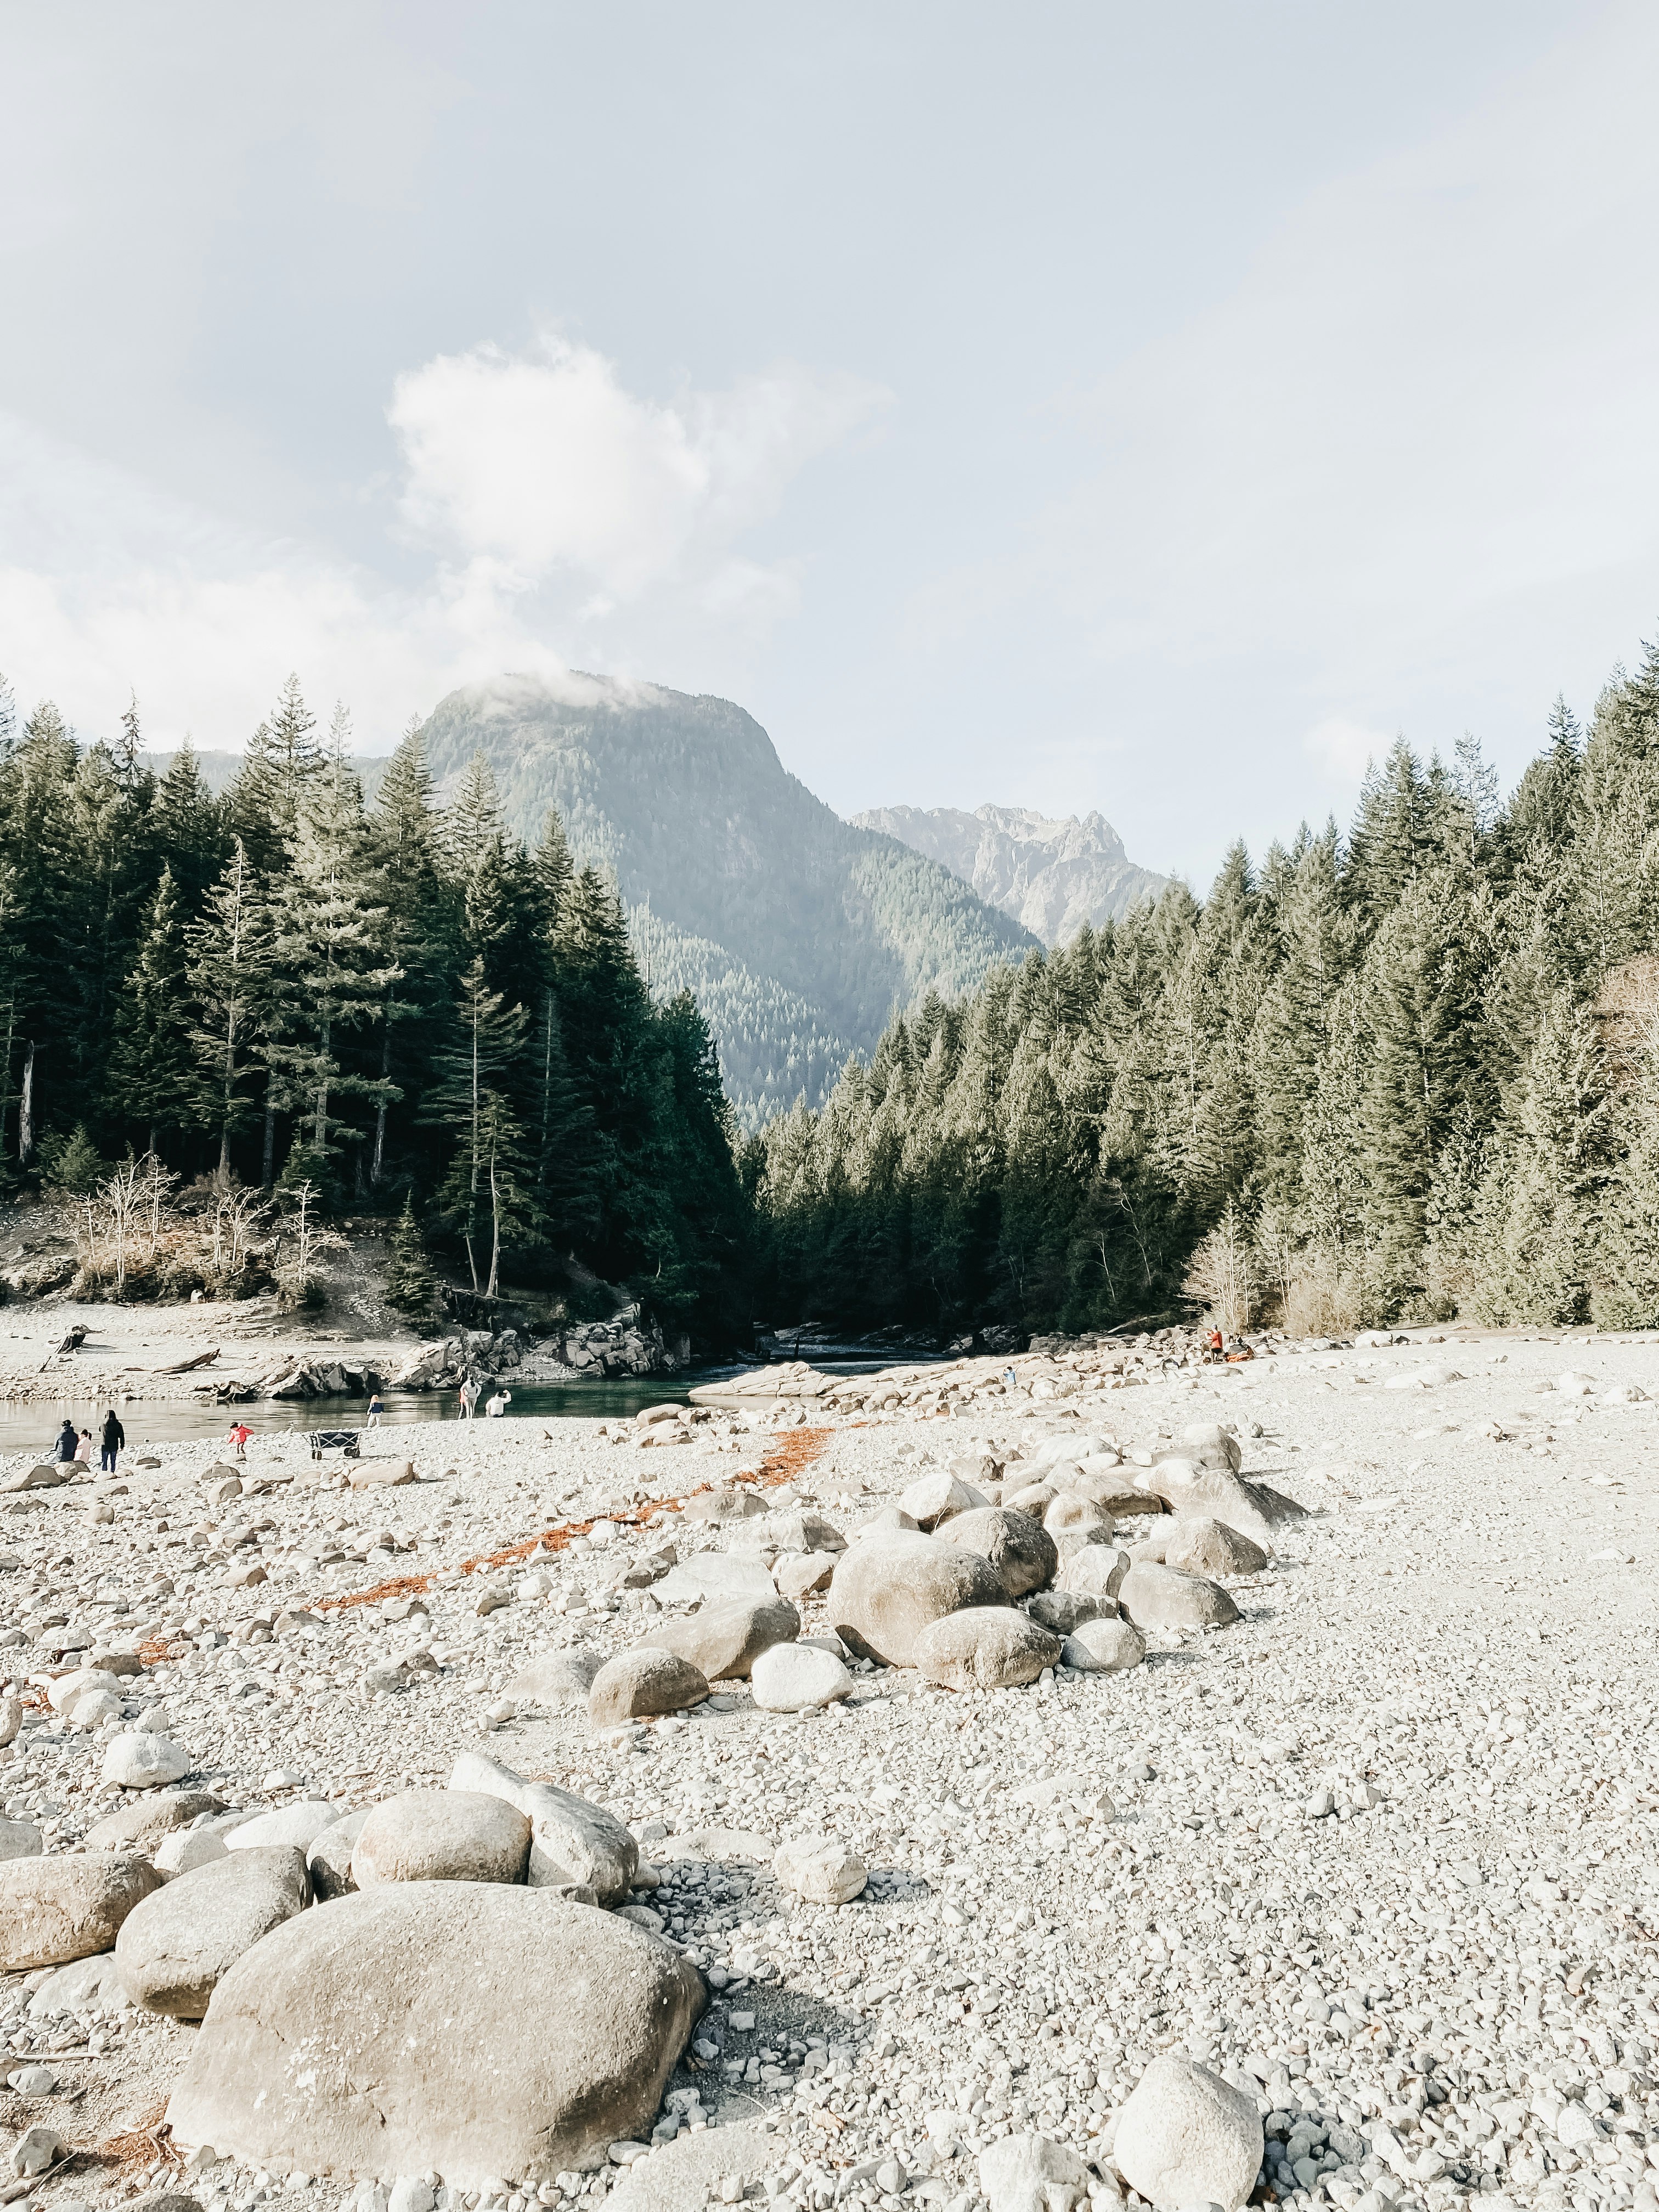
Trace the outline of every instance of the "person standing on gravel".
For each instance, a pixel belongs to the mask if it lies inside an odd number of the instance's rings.
[[[384,1411],[384,1403],[379,1389],[375,1389],[371,1394],[367,1410],[367,1425],[369,1429],[376,1429],[380,1425]]]
[[[107,1410],[101,1429],[100,1471],[112,1473],[116,1471],[118,1457],[125,1443],[124,1426],[112,1407]]]
[[[469,1373],[463,1380],[459,1387],[459,1418],[470,1422],[473,1419],[479,1394],[479,1387]]]

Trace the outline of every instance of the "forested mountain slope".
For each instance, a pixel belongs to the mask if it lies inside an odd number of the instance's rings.
[[[1603,690],[1586,732],[1559,702],[1542,750],[1505,805],[1473,744],[1425,764],[1401,742],[1368,778],[1350,831],[1304,829],[1255,862],[1237,847],[1204,902],[1182,886],[1061,949],[999,970],[963,1005],[932,1004],[890,1026],[872,1061],[847,1073],[819,1115],[794,1111],[771,1125],[750,1165],[765,1249],[758,1303],[769,1314],[942,1325],[997,1319],[1038,1328],[1097,1326],[1164,1308],[1186,1287],[1230,1321],[1268,1315],[1319,1334],[1404,1317],[1659,1327],[1659,647]]]
[[[441,790],[479,753],[490,763],[511,826],[534,841],[550,807],[557,808],[576,860],[599,862],[615,875],[655,994],[690,988],[717,1038],[723,1079],[740,1121],[751,1128],[805,1093],[816,1104],[851,1051],[871,1051],[893,1011],[908,1008],[930,990],[951,997],[976,987],[994,963],[1033,947],[1035,938],[941,866],[890,837],[848,824],[784,769],[765,731],[738,706],[717,698],[577,677],[561,696],[536,678],[506,678],[454,692],[438,705],[421,734]]]
[[[1120,918],[1139,899],[1157,897],[1169,879],[1130,862],[1118,834],[1098,811],[1057,819],[1025,809],[984,805],[971,812],[950,807],[923,809],[908,806],[867,810],[852,817],[856,825],[885,833],[947,867],[985,899],[1052,947],[1067,943],[1084,927]]]

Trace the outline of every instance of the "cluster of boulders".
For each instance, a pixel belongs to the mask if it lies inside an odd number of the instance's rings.
[[[641,1376],[678,1372],[690,1364],[690,1342],[684,1334],[665,1339],[659,1320],[632,1303],[608,1321],[562,1325],[556,1334],[558,1357],[578,1374],[611,1376]]]
[[[1268,1565],[1274,1528],[1304,1510],[1267,1485],[1242,1477],[1238,1440],[1218,1424],[1193,1425],[1178,1447],[1128,1462],[1103,1437],[1053,1438],[1036,1455],[1004,1465],[982,1454],[927,1474],[865,1523],[850,1544],[821,1515],[799,1508],[769,1515],[763,1493],[738,1483],[688,1498],[685,1518],[727,1525],[741,1549],[675,1565],[669,1553],[655,1585],[659,1596],[696,1598],[697,1612],[654,1621],[647,1639],[577,1681],[571,1654],[560,1655],[559,1702],[581,1696],[592,1723],[605,1729],[690,1708],[718,1681],[749,1678],[762,1709],[797,1711],[836,1703],[853,1688],[848,1660],[915,1668],[929,1681],[956,1691],[1020,1686],[1060,1664],[1085,1674],[1119,1671],[1140,1661],[1148,1632],[1205,1632],[1236,1622],[1239,1607],[1221,1580],[1257,1574]],[[799,1602],[823,1596],[827,1632],[802,1638]],[[1119,1547],[1120,1524],[1152,1520],[1151,1531]]]
[[[422,1346],[389,1376],[389,1387],[398,1391],[422,1392],[455,1389],[470,1375],[474,1380],[512,1371],[521,1364],[526,1351],[525,1340],[516,1328],[507,1328],[500,1331],[465,1330]]]
[[[461,1754],[444,1789],[411,1790],[357,1813],[312,1799],[255,1814],[229,1811],[210,1791],[144,1786],[178,1767],[147,1754],[106,1762],[106,1773],[131,1777],[131,1801],[90,1830],[78,1850],[0,1863],[0,1972],[75,1967],[81,1978],[112,1976],[129,2002],[157,2015],[203,2023],[168,2108],[173,2138],[274,2170],[380,2177],[436,2171],[461,2188],[536,2185],[603,2164],[613,2142],[649,2132],[665,2083],[706,2002],[702,1978],[680,1954],[626,1917],[629,1888],[649,1877],[630,1830],[599,1806],[471,1753]]]

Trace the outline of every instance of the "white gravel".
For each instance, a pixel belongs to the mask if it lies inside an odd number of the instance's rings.
[[[1659,1358],[1652,1340],[1476,1339],[1308,1352],[1092,1396],[1082,1419],[1054,1402],[964,1418],[842,1423],[794,1490],[847,1534],[932,1466],[986,1447],[997,1457],[1071,1428],[1147,1449],[1198,1418],[1237,1423],[1245,1465],[1315,1507],[1263,1575],[1232,1584],[1243,1620],[1201,1638],[1155,1638],[1141,1667],[973,1696],[928,1690],[912,1674],[856,1668],[851,1698],[800,1717],[763,1712],[734,1685],[688,1717],[595,1740],[580,1709],[514,1714],[503,1689],[530,1656],[568,1643],[605,1655],[642,1636],[656,1601],[622,1578],[644,1553],[752,1546],[758,1523],[621,1525],[636,1496],[674,1496],[761,1460],[773,1423],[705,1423],[690,1445],[638,1452],[586,1422],[424,1425],[371,1440],[422,1474],[408,1488],[316,1488],[291,1442],[251,1446],[247,1477],[301,1479],[215,1504],[201,1482],[210,1448],[170,1444],[92,1520],[88,1488],[0,1499],[0,1659],[20,1682],[40,1668],[58,1618],[114,1645],[154,1633],[182,1655],[127,1682],[124,1725],[165,1732],[235,1806],[264,1808],[311,1792],[348,1808],[444,1775],[455,1753],[487,1735],[491,1756],[601,1799],[632,1824],[660,1879],[635,1895],[706,1970],[715,1999],[666,2105],[681,2129],[765,2116],[779,2145],[767,2190],[799,2203],[979,2201],[978,2153],[1003,2133],[1034,2129],[1092,2160],[1097,2202],[1110,2204],[1114,2116],[1155,2053],[1187,2052],[1250,2088],[1267,2118],[1268,2185],[1281,2200],[1442,2212],[1462,2196],[1651,2211],[1659,2151],[1659,1868],[1655,1867],[1656,1410]],[[0,1984],[13,2066],[47,2057],[84,2096],[4,2100],[14,2130],[48,2118],[76,2142],[107,2137],[167,2089],[191,2030],[130,2014],[32,2016],[23,1978]],[[110,1804],[100,1741],[36,1713],[0,1761],[0,1811],[63,1850]],[[823,1833],[849,1844],[872,1875],[855,1902],[820,1907],[780,1891],[769,1861],[780,1839]],[[264,2180],[220,2164],[188,2185],[204,2206],[343,2199],[339,2184]],[[596,1541],[465,1575],[461,1565],[566,1520],[601,1516]],[[105,2169],[81,2167],[35,2189],[45,2207],[123,2197]],[[397,1576],[434,1574],[428,1593],[345,1609],[322,1603]],[[596,2200],[619,2168],[550,2193]]]

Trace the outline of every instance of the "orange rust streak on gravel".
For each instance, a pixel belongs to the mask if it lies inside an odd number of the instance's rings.
[[[774,1447],[749,1481],[767,1487],[783,1486],[821,1455],[836,1431],[831,1429],[806,1427],[774,1435]],[[482,1567],[496,1569],[528,1559],[539,1550],[558,1553],[574,1537],[589,1534],[594,1522],[591,1520],[561,1523],[488,1555],[479,1555],[463,1562],[459,1571],[469,1576]],[[437,1579],[435,1572],[392,1577],[369,1589],[314,1601],[319,1609],[347,1609],[398,1596],[422,1595],[430,1589]],[[709,1492],[715,1485],[705,1482],[674,1498],[656,1501],[647,1506],[607,1516],[626,1525],[647,1527],[658,1514],[682,1510],[687,1498]]]

